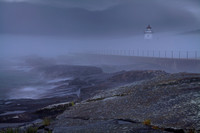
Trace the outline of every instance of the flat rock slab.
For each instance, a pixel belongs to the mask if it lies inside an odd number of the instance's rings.
[[[148,80],[144,81],[135,82],[126,86],[120,87],[110,90],[108,90],[76,105],[72,107],[61,115],[58,116],[56,121],[51,126],[55,132],[67,131],[72,132],[111,132],[109,131],[118,132],[122,132],[126,129],[127,132],[144,132],[146,130],[150,130],[146,132],[156,132],[158,131],[151,128],[155,127],[161,129],[165,129],[169,128],[174,129],[181,129],[185,130],[190,129],[200,130],[200,74],[194,74],[178,73],[180,74],[165,75]],[[127,124],[118,124],[118,120],[127,120],[127,119],[131,121],[131,123]],[[141,125],[141,123],[145,121],[149,121],[148,126]],[[132,122],[139,122],[140,124],[134,123]]]
[[[89,120],[91,121],[86,124],[85,124],[77,126],[71,126],[67,127],[65,126],[59,127],[55,127],[54,132],[57,133],[94,133],[112,133],[110,132],[119,133],[156,133],[167,133],[167,131],[164,131],[160,129],[155,130],[150,127],[151,126],[146,126],[140,123],[135,123],[119,120],[100,120],[102,121],[94,120]],[[70,120],[67,122],[76,123],[85,123],[84,120],[71,119],[67,119]]]

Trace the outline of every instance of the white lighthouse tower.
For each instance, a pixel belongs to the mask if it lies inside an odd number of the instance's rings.
[[[144,33],[144,39],[152,39],[153,37],[152,33],[153,34],[152,28],[149,24],[146,28],[145,32]]]

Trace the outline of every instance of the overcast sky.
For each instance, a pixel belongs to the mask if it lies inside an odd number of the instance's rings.
[[[163,32],[175,31],[179,32],[200,29],[200,0],[0,0],[0,34],[14,34],[37,35],[50,35],[75,37],[90,36],[88,37],[97,36],[128,36],[137,35],[143,33],[145,27],[150,23],[156,33]]]

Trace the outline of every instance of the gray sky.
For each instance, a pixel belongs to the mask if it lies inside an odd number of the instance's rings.
[[[99,37],[120,36],[129,36],[141,34],[146,26],[146,25],[150,24],[154,27],[154,32],[164,32],[175,31],[179,32],[200,29],[200,0],[0,0],[0,34],[45,35],[50,35],[74,37],[91,37],[95,36]]]
[[[35,54],[45,56],[55,56],[69,53],[67,52],[91,51],[103,49],[118,49],[124,50],[128,49],[143,50],[158,50],[169,51],[173,50],[178,51],[200,51],[200,39],[199,35],[200,23],[200,0],[0,0],[0,57],[12,57]],[[148,24],[151,24],[154,33],[151,41],[144,40],[144,30]],[[185,33],[188,31],[197,31],[196,34],[188,34],[182,35],[177,33]]]

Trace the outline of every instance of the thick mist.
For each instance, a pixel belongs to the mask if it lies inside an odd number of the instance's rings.
[[[48,36],[36,36],[14,35],[0,35],[1,44],[0,48],[1,52],[0,57],[4,58],[9,57],[23,56],[34,55],[46,57],[55,57],[61,55],[65,55],[73,53],[87,53],[96,52],[102,50],[136,50],[153,51],[151,50],[160,51],[183,51],[181,52],[188,51],[195,51],[200,52],[200,39],[199,35],[183,35],[164,33],[153,33],[153,39],[149,40],[145,40],[143,34],[137,36],[133,36],[114,38],[86,38],[68,39],[64,37]]]
[[[75,1],[71,0],[61,1],[63,0],[52,0],[48,1],[42,0],[0,0],[0,58],[5,62],[9,59],[18,57],[31,56],[56,58],[62,55],[68,55],[84,53],[105,53],[105,51],[118,51],[129,50],[142,52],[153,51],[157,51],[170,53],[172,51],[176,54],[180,52],[186,54],[186,52],[191,53],[191,56],[199,57],[200,45],[200,35],[199,31],[200,27],[200,18],[199,16],[200,10],[198,6],[200,4],[198,0],[174,0],[165,1],[151,0],[153,1],[137,0],[87,0],[83,2],[79,0]],[[144,32],[148,24],[152,25],[153,39],[149,40],[144,40]],[[0,64],[4,64],[2,60]],[[181,55],[185,57],[187,55]],[[112,52],[108,54],[113,54]]]

